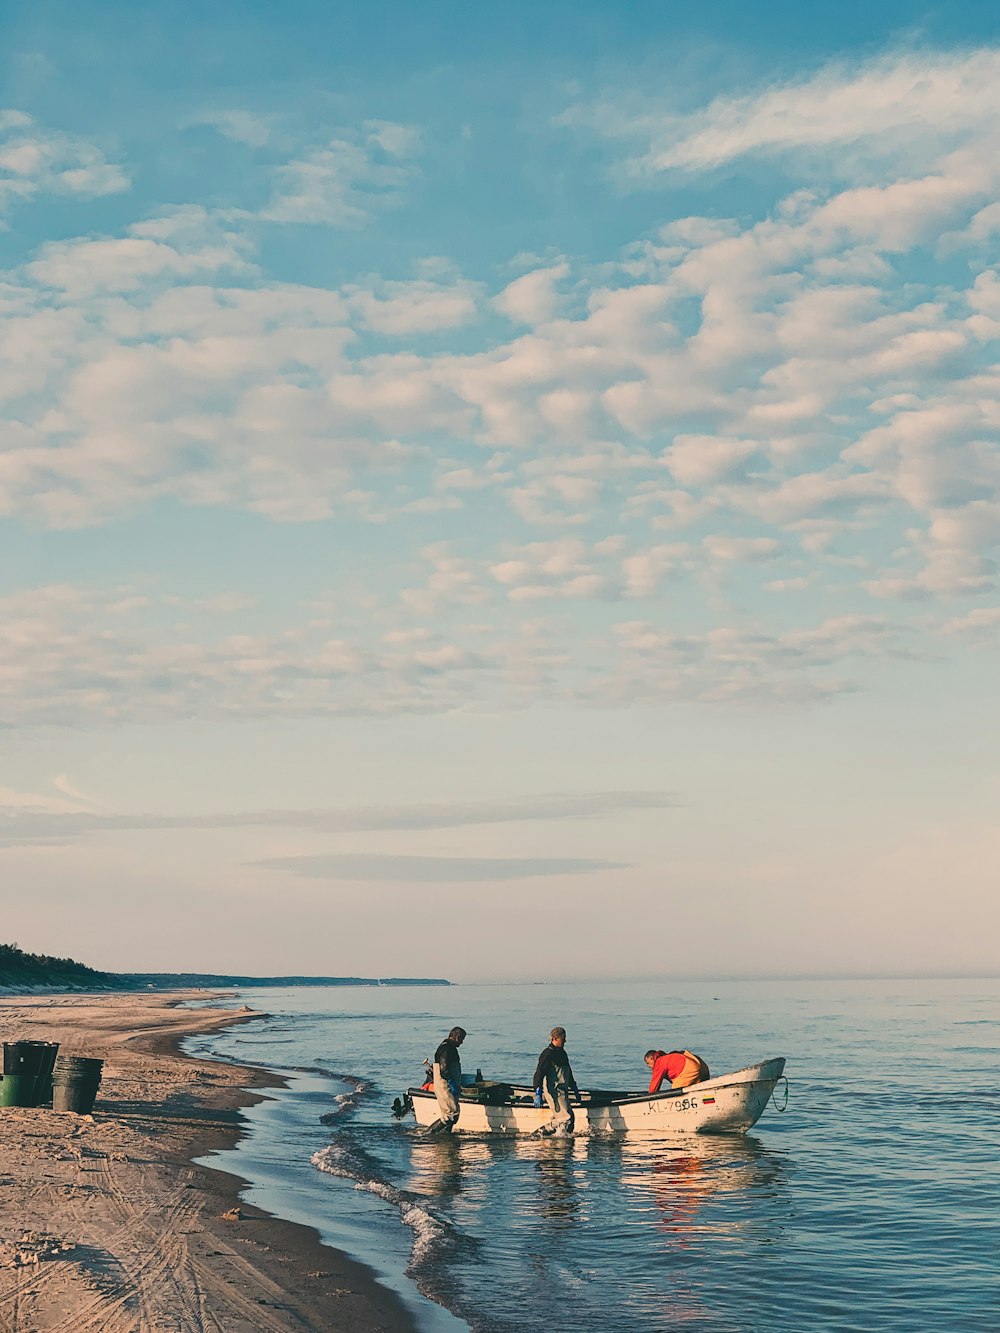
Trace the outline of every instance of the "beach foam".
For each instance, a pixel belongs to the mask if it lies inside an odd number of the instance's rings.
[[[318,1170],[353,1181],[355,1189],[373,1194],[398,1208],[401,1220],[412,1232],[412,1246],[407,1272],[413,1276],[435,1256],[444,1243],[453,1238],[454,1228],[437,1217],[414,1196],[400,1189],[372,1172],[373,1158],[357,1145],[337,1140],[313,1155],[311,1161]]]
[[[373,1085],[355,1076],[339,1073],[327,1075],[350,1086],[349,1091],[334,1095],[334,1109],[323,1114],[320,1118],[321,1123],[327,1125],[332,1124],[357,1111],[360,1102],[374,1090]],[[322,1074],[327,1074],[327,1070],[319,1070]]]

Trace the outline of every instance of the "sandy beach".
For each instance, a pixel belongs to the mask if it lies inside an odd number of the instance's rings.
[[[265,1071],[185,1058],[176,1049],[183,1036],[258,1017],[246,1011],[177,1008],[185,994],[0,996],[0,1039],[59,1040],[61,1052],[105,1059],[104,1080],[93,1117],[39,1109],[0,1109],[0,1333],[209,1333],[287,1333],[304,1330],[413,1331],[415,1324],[396,1296],[378,1285],[367,1268],[321,1243],[313,1230],[281,1221],[238,1202],[239,1178],[191,1164],[192,1159],[235,1142],[240,1132],[240,1110],[278,1080]]]

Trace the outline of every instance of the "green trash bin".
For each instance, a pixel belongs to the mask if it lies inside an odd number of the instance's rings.
[[[55,1061],[52,1076],[53,1110],[88,1114],[93,1111],[102,1076],[103,1060],[92,1058],[59,1056]]]
[[[0,1080],[0,1107],[6,1108],[26,1105],[29,1081],[21,1076],[13,1075],[4,1075]],[[33,1098],[35,1079],[30,1080],[31,1094]]]

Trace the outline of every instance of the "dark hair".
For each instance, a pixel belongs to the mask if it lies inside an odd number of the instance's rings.
[[[466,1030],[458,1026],[452,1028],[448,1035],[448,1039],[455,1040],[463,1039],[467,1035]]]
[[[644,1062],[649,1060],[651,1057],[655,1059],[665,1054],[662,1050],[655,1050],[651,1049],[644,1054]]]

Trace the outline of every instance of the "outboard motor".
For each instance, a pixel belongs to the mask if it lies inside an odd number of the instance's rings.
[[[402,1097],[395,1098],[392,1104],[392,1114],[397,1120],[403,1118],[408,1114],[413,1111],[413,1103],[412,1098],[407,1091]]]

